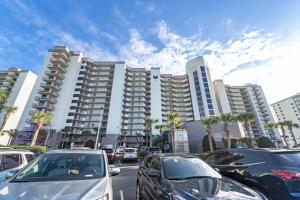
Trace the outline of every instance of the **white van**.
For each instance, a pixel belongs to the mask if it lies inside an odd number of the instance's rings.
[[[35,158],[35,157],[34,153],[25,150],[5,149],[0,149],[0,183],[6,181],[7,177],[12,177],[16,172],[24,167]]]

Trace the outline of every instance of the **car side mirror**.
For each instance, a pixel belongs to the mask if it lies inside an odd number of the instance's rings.
[[[149,171],[148,169],[148,173],[147,171],[149,177],[158,177],[159,176],[159,172],[157,170],[151,169]]]
[[[16,171],[10,171],[5,174],[5,179],[8,180],[12,178],[19,170],[14,170]]]
[[[119,168],[113,167],[115,168],[110,168],[110,172],[109,172],[111,176],[115,176],[119,174],[120,174],[120,168]]]

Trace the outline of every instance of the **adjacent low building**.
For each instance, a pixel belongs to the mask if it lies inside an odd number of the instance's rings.
[[[3,130],[16,130],[26,105],[29,98],[37,77],[35,74],[30,71],[17,68],[10,68],[4,71],[0,71],[0,90],[7,91],[8,97],[6,101],[1,103],[8,106],[13,107],[17,107],[16,112],[12,113],[9,117],[7,121],[4,125]],[[7,134],[3,134],[5,135],[0,136],[0,145],[7,145],[11,137]],[[2,124],[4,119],[4,110],[1,110],[0,117],[0,124]]]
[[[297,94],[292,96],[271,104],[271,106],[273,110],[278,122],[286,121],[287,120],[300,125],[300,93]],[[285,131],[288,137],[287,140],[289,146],[292,147],[295,145],[290,130],[286,129]],[[297,141],[298,144],[300,144],[300,128],[293,128],[293,132]]]

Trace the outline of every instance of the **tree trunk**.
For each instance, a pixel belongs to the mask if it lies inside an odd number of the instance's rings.
[[[31,146],[35,146],[36,142],[39,132],[42,127],[43,124],[41,123],[42,124],[37,124],[37,126],[36,130],[32,139]]]
[[[230,132],[228,126],[224,124],[224,131],[226,135],[227,143],[227,148],[230,149],[231,147]]]
[[[4,118],[0,128],[0,134],[2,134],[4,129],[4,127],[8,119],[8,117],[4,116]]]
[[[175,126],[173,126],[171,132],[172,147],[172,149],[175,154]]]
[[[151,124],[150,133],[150,139],[149,144],[151,148],[152,146],[152,126]]]
[[[294,146],[298,147],[296,146],[298,146],[296,138],[292,130],[292,128],[289,128],[289,130],[293,138],[294,142]]]
[[[208,128],[207,130],[208,134],[208,138],[209,144],[210,152],[213,152],[213,147],[211,135],[212,135],[211,130],[211,128]]]
[[[287,149],[289,149],[289,147],[286,137],[285,131],[283,127],[281,127],[282,132],[285,144]]]

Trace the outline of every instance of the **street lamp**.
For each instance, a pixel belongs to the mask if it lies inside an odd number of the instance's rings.
[[[95,145],[94,149],[96,150],[98,147],[98,143],[100,132],[102,118],[103,114],[103,110],[104,110],[102,106],[100,109],[101,110],[100,115],[99,124],[98,125],[97,134],[96,138]]]

